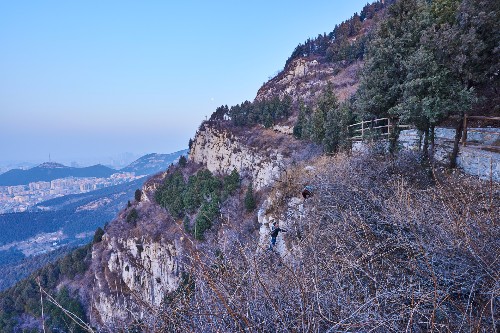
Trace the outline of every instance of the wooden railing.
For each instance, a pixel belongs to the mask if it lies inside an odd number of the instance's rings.
[[[389,118],[381,118],[377,119],[364,121],[347,126],[349,133],[352,133],[351,140],[362,140],[368,137],[389,137],[394,132],[396,128],[409,128],[409,125],[400,125],[397,120]]]
[[[467,136],[468,132],[482,133],[492,135],[500,135],[500,133],[496,132],[488,131],[482,131],[478,129],[468,129],[468,121],[469,119],[474,120],[481,120],[496,121],[500,122],[500,117],[475,116],[469,116],[465,115],[464,118],[462,141],[463,146],[467,146]],[[479,146],[482,148],[487,148],[495,150],[500,150],[500,147],[496,146],[482,145]]]

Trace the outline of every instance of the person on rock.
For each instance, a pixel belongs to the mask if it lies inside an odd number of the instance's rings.
[[[287,232],[287,230],[279,228],[279,226],[277,222],[274,222],[272,227],[271,230],[271,234],[270,232],[271,239],[269,249],[271,251],[276,244],[276,240],[279,233],[280,232]]]

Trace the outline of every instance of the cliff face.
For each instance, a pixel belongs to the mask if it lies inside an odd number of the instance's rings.
[[[205,165],[207,169],[216,174],[228,174],[235,168],[241,175],[252,179],[254,188],[258,190],[270,184],[279,177],[286,167],[287,160],[281,152],[280,147],[259,148],[254,148],[245,144],[236,136],[226,130],[214,127],[206,126],[203,131],[199,131],[196,136],[189,157],[190,161]]]
[[[180,260],[183,250],[181,236],[174,221],[170,218],[166,212],[155,204],[149,202],[148,195],[143,194],[144,201],[132,208],[126,210],[108,227],[107,232],[100,243],[94,245],[92,256],[92,265],[90,271],[90,277],[93,281],[89,297],[91,318],[92,324],[113,331],[138,320],[146,321],[153,320],[152,316],[159,307],[168,293],[174,291],[179,284],[180,274],[182,267]],[[138,213],[139,217],[137,221],[131,223],[125,220],[129,213],[134,208]],[[151,187],[151,183],[144,188]]]
[[[87,297],[92,324],[105,330],[112,331],[139,320],[149,322],[155,320],[155,313],[162,307],[166,297],[179,287],[185,267],[190,265],[188,258],[193,256],[193,244],[187,240],[182,224],[171,217],[167,211],[156,203],[154,196],[156,190],[167,174],[162,172],[151,179],[144,184],[140,201],[122,211],[116,219],[108,226],[101,242],[94,245],[92,256],[92,264],[87,276],[90,287]],[[189,157],[191,167],[184,169],[186,176],[199,169],[199,164],[218,175],[227,175],[235,168],[246,182],[252,181],[255,190],[265,197],[273,193],[272,188],[276,182],[291,165],[315,156],[320,153],[319,147],[296,140],[281,127],[275,130],[258,127],[250,129],[234,128],[206,122],[198,132],[193,142]],[[272,212],[264,209],[259,213],[260,231],[254,225],[251,236],[244,242],[252,242],[248,246],[254,249],[267,247],[269,222],[281,219]],[[193,243],[195,247],[217,248],[227,230],[236,227],[226,224],[222,225],[214,222],[216,229],[206,241]],[[221,210],[231,215],[230,221],[238,221],[238,226],[245,225],[250,226],[256,222],[257,212],[245,217],[241,216],[241,210],[223,206]],[[280,237],[277,249],[282,254],[287,253],[287,246]],[[276,200],[270,199],[265,201],[268,208],[276,204]],[[295,210],[301,202],[293,202],[289,210]],[[288,227],[290,219],[284,219],[281,226]],[[137,214],[137,219],[129,219],[134,210]],[[241,202],[236,197],[227,202]]]
[[[105,251],[106,255],[100,258],[95,250],[92,257],[101,262],[102,266],[95,270],[95,292],[93,306],[96,315],[105,326],[119,327],[125,322],[130,322],[137,318],[144,319],[150,313],[146,304],[153,308],[159,306],[167,293],[173,291],[177,287],[179,278],[179,265],[177,261],[177,255],[178,244],[172,243],[165,240],[154,241],[141,238],[131,238],[125,239],[113,237],[108,237]]]

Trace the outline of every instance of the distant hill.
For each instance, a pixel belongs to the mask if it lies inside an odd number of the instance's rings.
[[[52,261],[74,247],[89,243],[97,227],[101,227],[115,217],[117,213],[127,205],[127,201],[133,200],[135,190],[140,189],[147,178],[143,177],[133,181],[85,193],[70,195],[49,200],[36,205],[34,209],[28,212],[0,214],[0,265],[0,269],[4,273],[0,277],[0,291],[12,285],[20,279],[28,275],[43,262]],[[43,240],[38,236],[61,232],[61,239],[57,240],[57,245],[53,245],[51,240]],[[36,246],[39,252],[33,256],[22,252]],[[28,244],[38,237],[37,244]]]
[[[126,172],[133,172],[137,175],[150,175],[166,169],[167,169],[169,165],[175,162],[181,155],[185,155],[188,153],[188,149],[183,150],[168,154],[158,154],[154,153],[143,156],[130,164],[126,167],[119,171]]]
[[[102,165],[97,165],[80,168],[70,167],[57,163],[47,162],[27,170],[15,169],[8,171],[0,175],[0,186],[6,186],[25,185],[32,182],[45,181],[50,181],[61,178],[70,177],[92,177],[107,178],[118,171]]]

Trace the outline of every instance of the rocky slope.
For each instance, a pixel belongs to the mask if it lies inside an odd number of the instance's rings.
[[[320,154],[320,150],[312,145],[294,140],[289,133],[282,128],[274,130],[268,130],[257,127],[242,133],[217,124],[206,123],[196,135],[189,156],[189,160],[203,165],[213,173],[221,175],[228,174],[235,168],[244,178],[250,179],[257,190],[269,185],[278,179],[291,163]]]
[[[91,263],[85,273],[66,283],[84,302],[90,322],[102,332],[142,330],[155,332],[312,331],[375,331],[493,331],[498,315],[494,312],[498,305],[498,218],[496,210],[500,203],[498,183],[488,186],[473,177],[449,175],[441,170],[433,170],[435,178],[421,165],[418,154],[410,152],[388,157],[373,149],[361,154],[324,156],[316,145],[292,138],[288,122],[269,130],[261,126],[235,127],[227,119],[202,122],[193,141],[187,165],[173,167],[145,182],[140,199],[122,211],[107,227],[104,236],[93,245]],[[156,202],[155,193],[170,176],[178,174],[179,189],[189,181],[189,177],[206,169],[221,178],[236,169],[241,177],[240,188],[218,202],[211,196],[203,197],[205,203],[217,203],[217,213],[203,237],[195,239],[191,222],[204,213],[201,209],[174,216]],[[256,99],[287,94],[312,102],[327,82],[331,81],[340,100],[346,99],[355,91],[361,63],[326,63],[310,56],[293,59],[284,71],[260,89]],[[277,221],[287,232],[280,235],[273,252],[267,251],[270,225]],[[256,209],[246,207],[246,186],[254,183]],[[315,194],[306,200],[301,194],[305,185],[313,186]]]
[[[193,254],[201,248],[216,248],[225,243],[225,234],[235,226],[218,226],[204,243],[197,242],[193,245],[192,236],[186,234],[179,222],[174,220],[165,209],[159,207],[154,198],[154,193],[163,180],[167,173],[162,173],[154,177],[143,185],[141,201],[123,211],[119,215],[107,228],[101,242],[95,245],[92,254],[92,264],[86,278],[92,290],[85,297],[89,303],[92,325],[113,331],[138,320],[145,322],[154,322],[166,298],[178,288],[189,267],[193,267]],[[309,144],[296,141],[290,135],[275,131],[258,128],[247,130],[260,138],[253,139],[247,135],[237,134],[236,130],[207,123],[195,136],[189,157],[190,165],[202,165],[196,168],[206,168],[215,174],[227,175],[235,168],[246,182],[252,181],[256,189],[261,189],[268,193],[271,185],[283,175],[289,165],[319,154],[320,150]],[[238,217],[241,212],[231,206],[236,200],[228,199],[221,208],[222,214],[228,220],[247,219],[250,226],[255,215]],[[270,217],[259,218],[260,228],[260,247],[266,247]],[[132,209],[137,210],[139,218],[133,222],[126,222]],[[287,251],[281,241],[278,246],[281,252]],[[259,241],[250,244],[257,251]],[[267,141],[267,147],[260,144],[259,140]]]
[[[300,100],[307,103],[315,101],[326,86],[330,82],[339,101],[344,101],[353,95],[357,89],[359,83],[358,78],[363,66],[363,61],[356,61],[351,64],[342,63],[322,62],[313,57],[309,58],[299,58],[292,61],[285,70],[262,86],[257,93],[256,100],[260,100],[269,99],[275,96],[283,97],[287,94],[291,96],[294,100]]]

